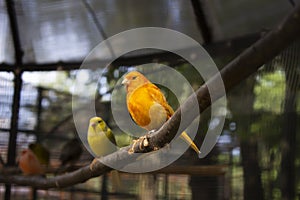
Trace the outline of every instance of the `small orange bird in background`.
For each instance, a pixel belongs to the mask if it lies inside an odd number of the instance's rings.
[[[43,174],[44,171],[43,168],[38,159],[33,152],[29,149],[25,149],[23,150],[22,150],[21,154],[18,161],[19,161],[19,167],[24,174],[27,175],[36,175]]]
[[[160,128],[174,113],[174,111],[171,106],[167,102],[165,97],[158,87],[149,81],[145,76],[140,73],[136,71],[132,71],[127,74],[124,77],[122,84],[125,85],[127,94],[127,107],[130,114],[133,120],[141,127],[149,131],[156,130]],[[194,151],[199,155],[200,152],[199,149],[188,135],[186,132],[182,132],[180,137],[189,144]]]

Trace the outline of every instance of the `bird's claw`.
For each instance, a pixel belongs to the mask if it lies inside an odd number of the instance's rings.
[[[139,149],[141,150],[145,149],[146,146],[147,148],[148,144],[149,146],[148,135],[144,135],[146,136],[143,136],[139,139],[143,140],[140,142]]]
[[[133,154],[134,152],[134,148],[139,139],[135,140],[133,140],[133,144],[132,144],[130,149],[128,151],[129,154]]]
[[[144,148],[149,146],[149,141],[148,139],[150,134],[148,132],[146,135],[141,137],[136,140],[133,140],[133,143],[131,147],[128,151],[129,154],[131,154],[135,152],[134,147],[135,149],[136,144],[139,143],[139,150],[144,151],[142,150],[146,149]]]
[[[98,163],[98,159],[96,157],[92,162],[89,167],[92,172],[93,170],[94,169],[96,164]]]

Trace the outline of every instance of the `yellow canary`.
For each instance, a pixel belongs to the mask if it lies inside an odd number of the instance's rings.
[[[149,81],[145,76],[140,73],[136,71],[132,71],[125,75],[122,84],[126,86],[127,98],[126,96],[127,106],[128,110],[133,120],[140,126],[148,131],[157,130],[175,113],[171,106],[167,102],[165,97],[158,87]],[[200,153],[199,149],[186,132],[182,132],[181,138],[189,144],[194,151],[198,154]]]
[[[102,118],[98,117],[94,117],[90,119],[90,121],[88,131],[87,139],[91,149],[96,156],[104,156],[109,154],[112,153],[117,150],[116,141],[114,136],[111,130],[106,124]]]
[[[91,117],[89,124],[87,137],[88,143],[90,147],[94,154],[98,157],[107,155],[112,153],[116,151],[117,149],[117,144],[114,136],[111,130],[106,124],[102,118],[98,117],[93,117],[92,119]],[[112,173],[112,179],[114,187],[118,190],[122,189],[120,177],[118,171],[114,170],[110,173]]]

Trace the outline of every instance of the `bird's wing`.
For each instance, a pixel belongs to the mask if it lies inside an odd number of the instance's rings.
[[[151,83],[144,85],[150,95],[153,100],[154,101],[159,104],[162,105],[165,110],[166,110],[167,116],[169,118],[173,115],[174,111],[170,105],[168,103],[164,95],[159,88],[155,85]]]
[[[109,129],[107,125],[106,125],[104,130],[103,130],[106,136],[110,141],[111,142],[115,145],[117,145],[115,138],[115,137],[112,132],[110,128]]]

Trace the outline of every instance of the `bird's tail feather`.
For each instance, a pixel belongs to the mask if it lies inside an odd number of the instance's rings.
[[[193,150],[199,155],[200,154],[200,150],[199,149],[195,143],[193,141],[184,130],[180,136],[184,141],[188,143]]]

